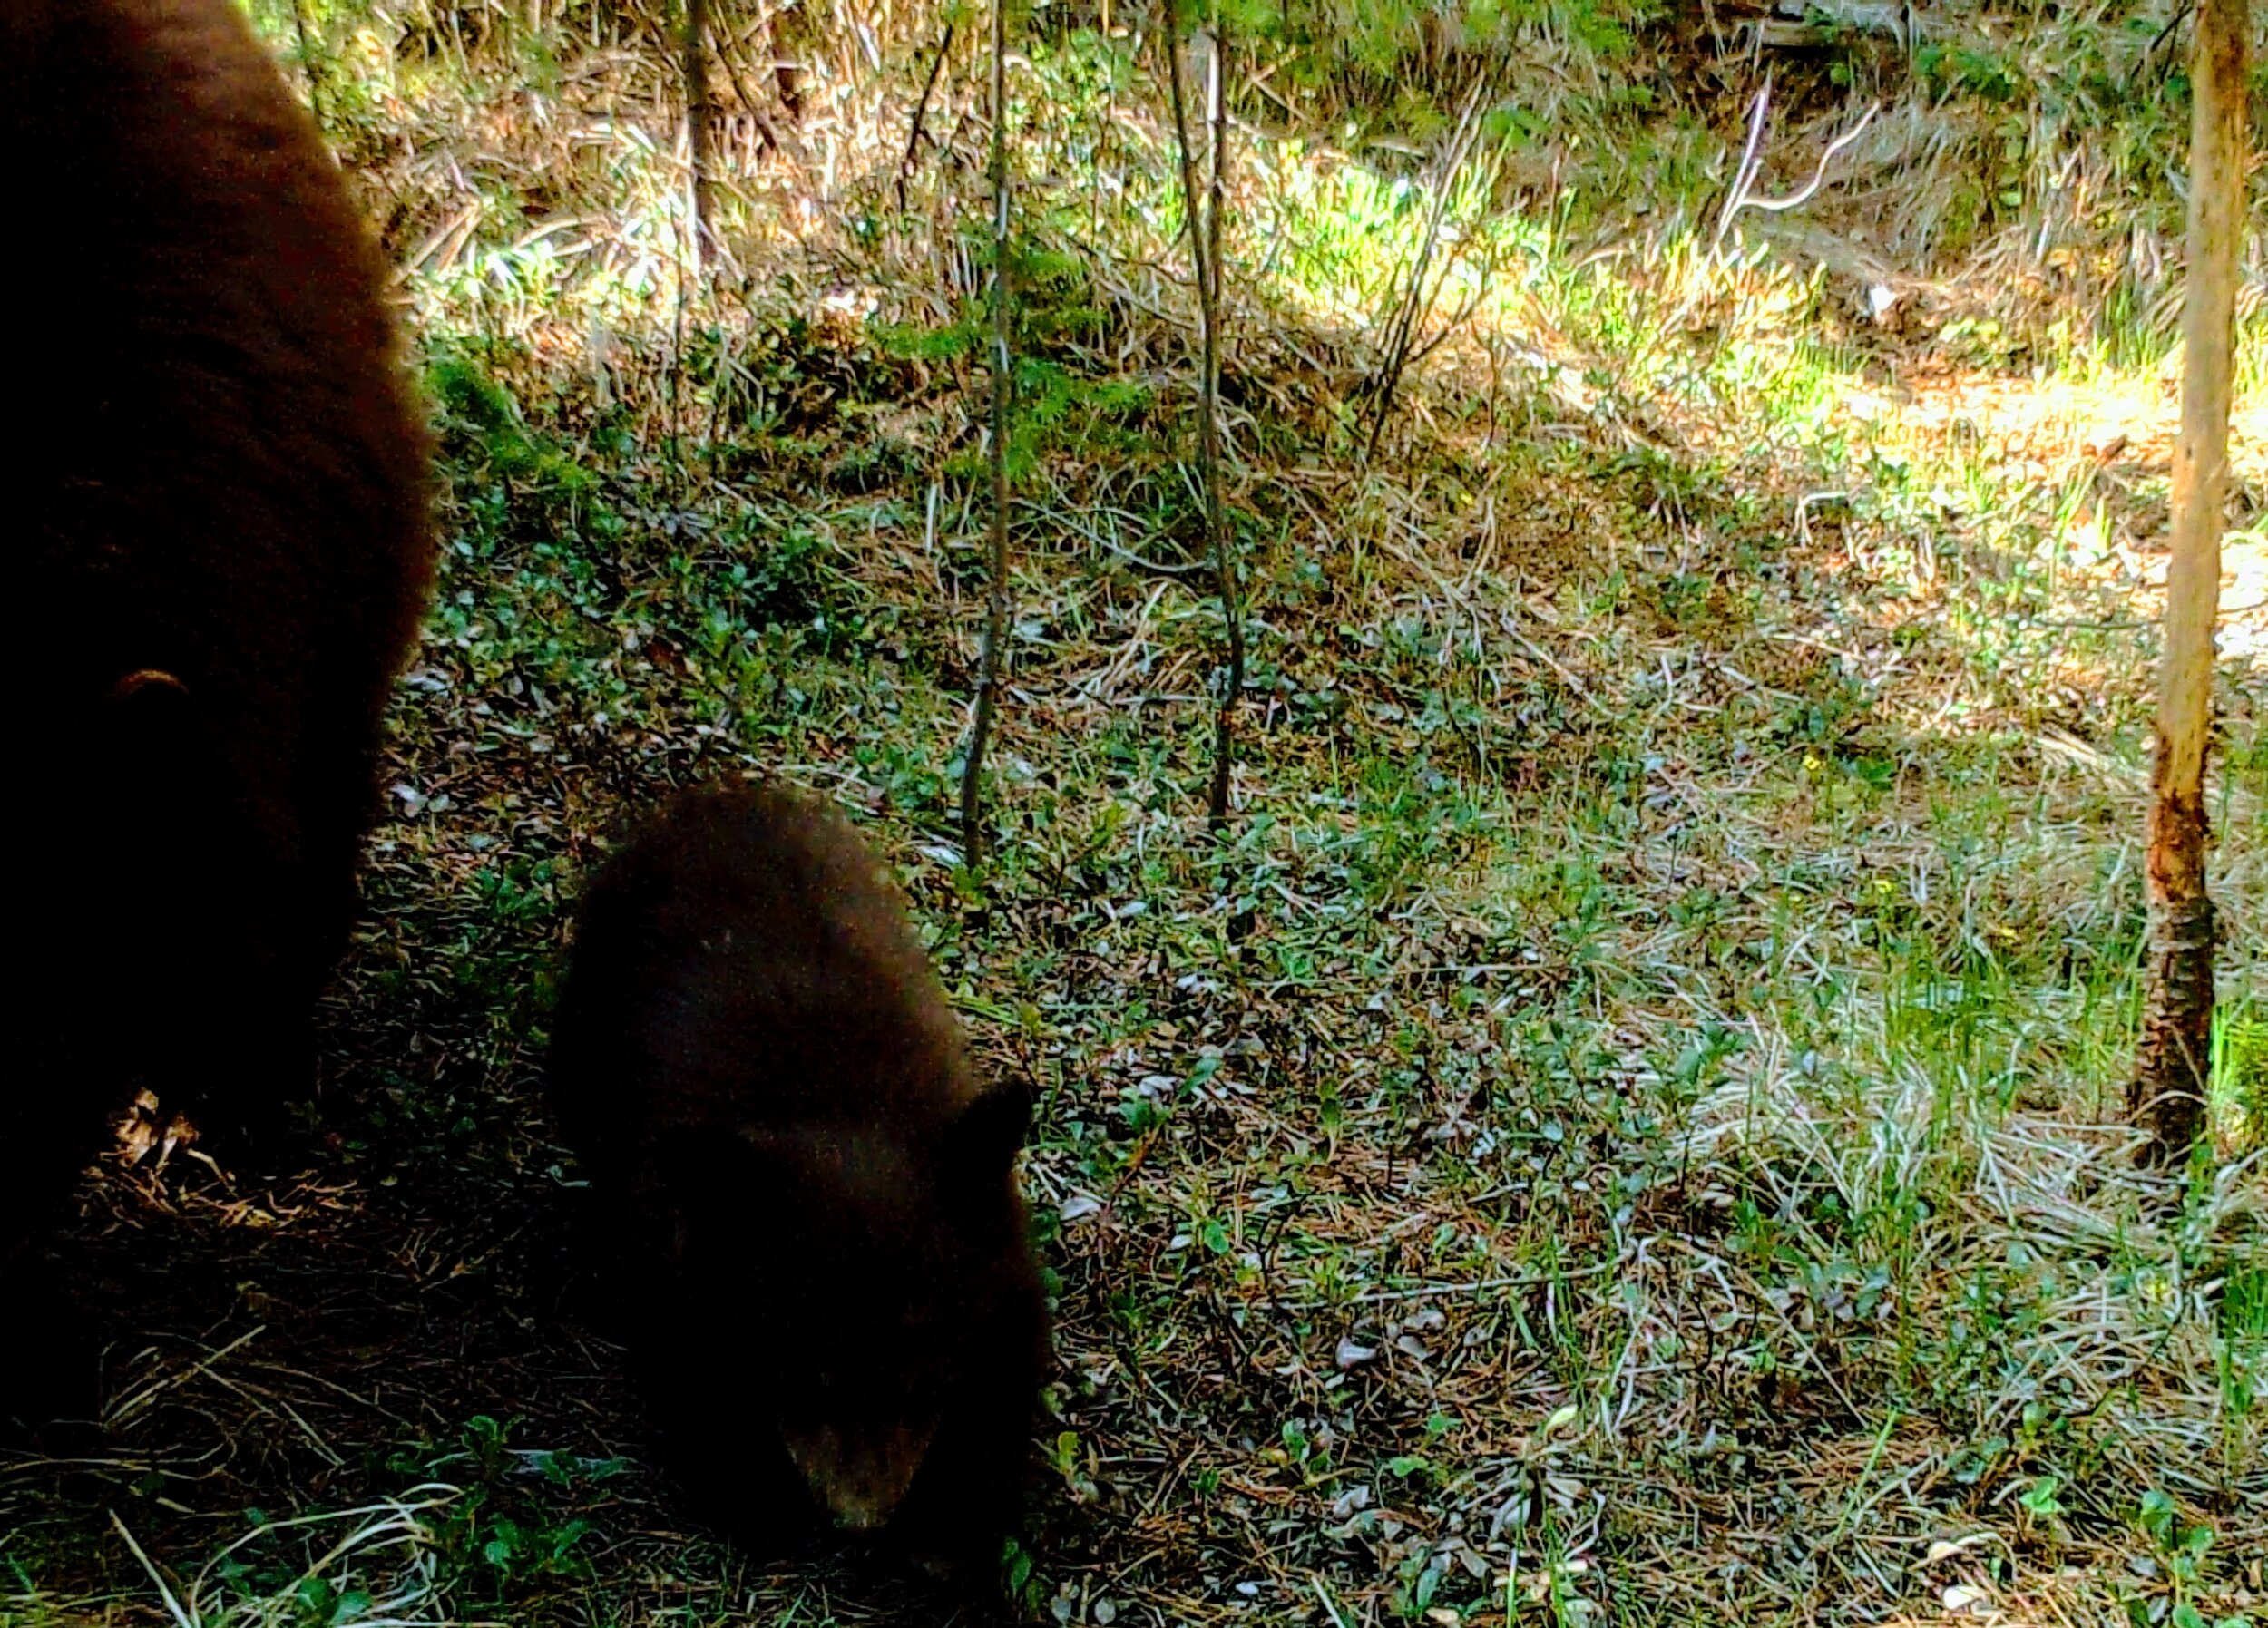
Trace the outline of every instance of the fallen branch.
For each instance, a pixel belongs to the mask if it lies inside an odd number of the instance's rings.
[[[1781,200],[1754,197],[1750,191],[1760,166],[1759,148],[1765,126],[1771,83],[1768,73],[1752,107],[1749,132],[1741,161],[1719,218],[1711,249],[1720,247],[1738,210],[1748,207],[1777,213],[1799,207],[1816,195],[1825,181],[1828,167],[1837,153],[1855,141],[1880,111],[1881,103],[1871,104],[1851,129],[1832,140],[1821,155],[1812,180],[1796,192]]]

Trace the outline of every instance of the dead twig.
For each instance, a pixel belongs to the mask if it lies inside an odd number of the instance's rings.
[[[1477,83],[1469,96],[1440,161],[1432,203],[1403,295],[1388,324],[1378,367],[1367,385],[1371,402],[1371,424],[1363,457],[1366,463],[1374,457],[1403,374],[1414,358],[1413,349],[1415,333],[1431,312],[1447,276],[1431,278],[1432,264],[1449,205],[1453,179],[1463,165],[1480,130],[1479,113],[1484,86]]]
[[[1794,193],[1783,199],[1756,198],[1749,192],[1760,167],[1760,143],[1766,125],[1771,83],[1768,72],[1752,107],[1748,134],[1734,181],[1720,213],[1712,242],[1713,250],[1720,247],[1738,210],[1749,207],[1776,213],[1798,208],[1817,194],[1823,184],[1828,168],[1836,154],[1857,140],[1881,110],[1881,103],[1872,103],[1851,129],[1831,140],[1821,154],[1813,178]]]
[[[926,114],[954,39],[955,24],[948,19],[934,52],[930,68],[912,117],[907,141],[895,181],[896,200],[901,215],[905,210],[907,188],[923,141],[927,140],[934,146],[934,139],[929,137],[924,127]]]

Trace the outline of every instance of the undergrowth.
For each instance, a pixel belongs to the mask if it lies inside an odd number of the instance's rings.
[[[651,61],[591,52],[580,10],[535,40],[310,5],[332,122],[402,259],[444,449],[444,577],[396,713],[363,933],[328,1010],[324,1080],[291,1173],[107,1173],[64,1249],[115,1339],[106,1456],[0,1465],[0,1611],[14,1619],[294,1623],[932,1620],[855,1564],[777,1566],[684,1527],[578,1283],[576,1173],[545,1121],[537,1076],[566,909],[614,823],[670,784],[763,771],[836,796],[890,853],[987,1063],[1041,1092],[1026,1175],[1059,1329],[1037,1491],[1003,1579],[1028,1613],[1061,1622],[1801,1623],[1959,1613],[2173,1624],[2268,1619],[2268,1021],[2263,1019],[2263,632],[2257,540],[2234,539],[2213,803],[2224,942],[2214,1147],[2167,1183],[2136,1175],[2120,1123],[2146,937],[2138,847],[2171,409],[2164,300],[2142,240],[2173,218],[2156,165],[2184,115],[2131,19],[2000,57],[1926,42],[1883,126],[1922,110],[1962,133],[1930,157],[1989,195],[1931,197],[1928,276],[1715,229],[1745,97],[1646,99],[1637,64],[1700,44],[1654,10],[1510,9],[1502,40],[1551,47],[1459,168],[1432,161],[1468,83],[1452,53],[1390,106],[1374,95],[1417,36],[1285,82],[1333,115],[1238,129],[1224,401],[1252,626],[1235,822],[1215,841],[1201,820],[1221,640],[1191,474],[1190,309],[1168,149],[1121,44],[1067,26],[1021,58],[1013,635],[981,877],[959,868],[953,797],[982,596],[984,256],[967,85],[949,75],[903,211],[894,192],[910,88],[839,68],[788,155],[736,168],[721,264],[692,279]],[[2136,213],[2116,268],[2058,264],[2042,143]],[[1442,203],[1422,356],[1379,415],[1377,346]],[[1803,102],[1889,89],[1876,42],[1849,39]],[[2026,132],[1980,169],[1981,109]]]

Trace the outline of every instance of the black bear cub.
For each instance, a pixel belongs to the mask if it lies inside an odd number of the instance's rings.
[[[894,891],[848,823],[806,796],[765,785],[680,795],[635,834],[590,886],[554,1028],[550,1086],[560,1119],[600,1201],[635,1371],[672,1469],[720,1525],[773,1545],[824,1513],[839,1528],[883,1533],[924,1569],[977,1584],[1013,1524],[1048,1348],[1044,1301],[1012,1169],[1031,1111],[1024,1093],[982,1079]]]

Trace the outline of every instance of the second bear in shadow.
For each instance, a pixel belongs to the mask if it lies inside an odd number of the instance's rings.
[[[672,1469],[720,1525],[771,1544],[820,1513],[846,1530],[880,1529],[930,1571],[976,1582],[1013,1524],[1047,1349],[1044,1302],[1012,1167],[1030,1116],[1027,1097],[982,1080],[897,897],[849,824],[808,798],[768,785],[685,794],[662,810],[605,866],[588,893],[555,1025],[550,1084],[561,1122],[601,1202],[634,1367]]]

